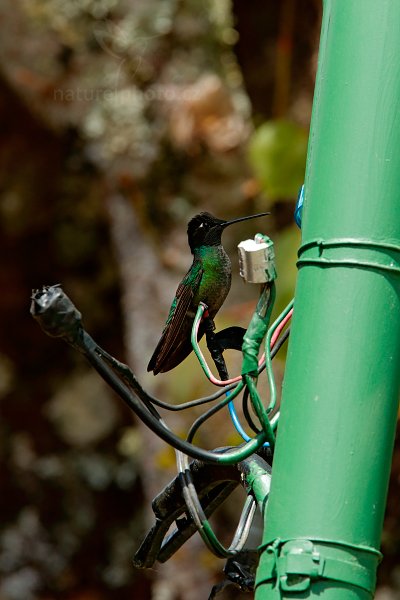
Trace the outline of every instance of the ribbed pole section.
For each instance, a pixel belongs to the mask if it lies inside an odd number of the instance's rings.
[[[270,500],[267,508],[262,553],[256,581],[256,600],[311,598],[330,600],[373,599],[382,527],[393,446],[400,384],[400,0],[332,0],[325,1],[318,70],[308,154],[298,280],[283,392],[282,408],[273,468]]]

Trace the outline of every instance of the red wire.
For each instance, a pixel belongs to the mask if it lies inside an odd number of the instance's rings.
[[[208,372],[207,376],[211,383],[217,386],[223,387],[224,386],[241,381],[242,377],[238,376],[224,381],[216,378],[212,373],[199,346],[198,350],[202,358],[203,363],[207,368]],[[270,346],[271,351],[281,334],[284,328],[290,320],[292,316],[293,312],[293,308],[292,308],[277,327],[272,336]],[[264,353],[259,360],[259,366],[261,366],[266,357]],[[201,320],[200,319],[196,327],[196,338],[197,340],[198,332],[199,328]]]
[[[293,312],[293,308],[292,307],[288,313],[277,327],[272,336],[270,345],[271,349],[271,351],[281,334],[283,329],[290,320],[292,317]]]

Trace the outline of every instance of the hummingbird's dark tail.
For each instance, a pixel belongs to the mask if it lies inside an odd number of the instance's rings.
[[[153,371],[154,375],[170,371],[181,363],[192,351],[192,345],[190,339],[190,332],[184,331],[180,333],[187,336],[179,338],[174,344],[167,343],[166,336],[162,336],[148,364],[147,371]],[[198,338],[200,340],[204,333],[202,325],[200,326]]]

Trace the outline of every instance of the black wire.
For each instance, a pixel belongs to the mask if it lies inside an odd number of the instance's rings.
[[[153,432],[170,445],[188,455],[199,460],[216,464],[226,463],[230,456],[233,461],[237,461],[238,449],[229,451],[222,457],[219,453],[202,449],[178,437],[167,428],[153,404],[154,398],[143,389],[129,368],[118,361],[101,349],[83,328],[81,320],[81,314],[63,291],[60,286],[46,286],[41,290],[36,290],[32,297],[31,313],[45,332],[54,337],[59,337],[80,351],[103,378],[125,403]],[[229,386],[212,395],[215,399],[225,393]],[[248,452],[253,451],[253,444],[248,444]],[[242,458],[246,457],[245,449]]]
[[[285,342],[288,338],[290,333],[290,327],[291,326],[287,327],[283,334],[279,337],[272,350],[271,351],[271,360],[274,358]],[[259,367],[258,374],[259,374],[264,371],[266,366],[264,362],[260,368]]]
[[[231,399],[229,395],[220,402],[198,417],[193,423],[190,429],[186,438],[188,442],[192,442],[195,434],[200,426],[206,421],[219,411],[231,401]]]
[[[202,398],[187,402],[177,405],[173,405],[154,398],[153,404],[160,407],[170,411],[179,411],[198,406],[203,405],[217,399],[228,391],[232,390],[236,387],[237,383],[233,383],[229,385],[222,388],[213,394]]]
[[[256,435],[262,431],[256,425],[250,412],[249,405],[249,392],[247,386],[244,391],[242,402],[243,413],[246,420],[249,426]],[[277,353],[288,338],[290,333],[290,325],[279,338],[273,348],[271,352],[271,360],[275,357]],[[265,362],[259,371],[260,374],[265,368]]]
[[[187,435],[187,441],[192,442],[195,434],[200,427],[205,422],[230,402],[231,398],[229,396],[221,402],[204,413],[194,421]],[[290,331],[290,327],[288,327],[276,342],[271,352],[271,359],[273,359],[289,336]],[[250,416],[249,426],[258,434],[262,431],[257,429]],[[219,393],[219,395],[224,394],[229,387],[234,387],[238,384],[230,384],[232,385],[222,389]],[[259,370],[260,374],[265,368],[265,363]],[[245,387],[245,394],[248,393],[247,387]],[[251,426],[254,425],[255,429]]]
[[[99,371],[96,365],[100,366],[103,363],[99,362],[94,363],[91,359],[97,357],[99,360],[104,359],[107,364],[104,364],[104,374],[111,367],[109,377],[115,377],[115,371],[121,377],[123,384],[135,392],[146,406],[151,414],[161,421],[161,417],[153,405],[153,398],[140,384],[128,366],[116,359],[106,351],[99,346],[87,332],[83,330],[82,344],[79,349],[84,353],[94,367]],[[134,410],[133,406],[129,406]]]
[[[180,411],[205,404],[217,399],[228,391],[235,388],[237,384],[233,383],[222,388],[210,395],[199,399],[175,405],[165,402],[151,395],[142,387],[129,367],[125,364],[119,361],[102,348],[96,345],[96,350],[106,361],[112,369],[116,371],[122,378],[125,384],[132,389],[136,393],[140,393],[141,399],[145,396],[147,401],[163,409],[171,411]]]
[[[173,405],[156,398],[146,392],[149,400],[158,407],[171,411],[179,411],[208,403],[219,398],[236,387],[237,383],[233,383],[226,386],[222,387],[215,393],[205,397],[177,405]],[[279,338],[271,352],[271,360],[275,356],[289,336],[290,330],[290,325]],[[265,362],[259,369],[259,375],[265,368]],[[124,365],[129,371],[134,378],[134,375],[126,365]],[[105,357],[107,358],[107,353],[105,353]],[[138,384],[137,380],[135,379],[136,383]]]
[[[206,331],[208,348],[220,375],[221,379],[228,379],[229,377],[222,351],[218,344],[215,344],[215,338],[213,334],[214,322],[208,318],[207,323],[208,328]],[[230,398],[229,395],[225,398],[216,405],[204,413],[194,421],[187,435],[187,441],[192,442],[195,434],[199,427],[206,421],[219,411],[230,402]],[[238,384],[231,384],[234,388]],[[226,393],[228,389],[224,388],[224,393]]]
[[[96,352],[96,344],[87,332],[83,330],[79,342],[79,349],[85,356],[90,363],[102,377],[119,396],[125,403],[151,430],[168,444],[193,458],[206,462],[216,464],[220,464],[223,456],[217,451],[211,451],[200,448],[178,437],[166,427],[156,409],[152,406],[152,411],[144,400],[132,394],[126,384],[122,382]],[[230,451],[224,452],[224,459],[231,454],[237,454],[238,448]]]
[[[247,387],[244,391],[242,402],[243,414],[249,426],[254,433],[260,433],[261,429],[257,427],[250,412],[249,403],[249,391]],[[275,357],[284,344],[288,338],[290,333],[290,325],[279,338],[274,346],[271,351],[271,359]],[[265,362],[259,371],[260,374],[265,368]]]
[[[237,386],[238,382],[219,388],[221,389],[211,395],[195,400],[177,405],[172,405],[151,396],[148,397],[152,399],[153,404],[171,411],[178,411],[208,403],[216,399],[230,391]],[[273,359],[288,338],[290,333],[290,325],[278,339],[271,352],[271,359]],[[265,363],[258,369],[258,375],[265,370]]]
[[[112,369],[117,371],[122,377],[126,385],[141,397],[141,398],[154,405],[169,411],[175,412],[184,410],[212,402],[236,387],[237,383],[233,383],[226,386],[222,387],[217,391],[210,395],[177,405],[170,404],[159,399],[148,393],[140,384],[129,367],[125,364],[117,360],[106,351],[96,344],[96,351],[105,359]],[[289,335],[290,328],[289,326],[278,340],[271,352],[271,359],[275,356]],[[265,368],[265,363],[259,370],[260,374]]]
[[[249,401],[249,391],[247,387],[246,386],[243,396],[242,403],[243,413],[246,420],[249,426],[255,434],[256,433],[260,433],[261,429],[257,428],[252,417],[250,413],[248,399]]]

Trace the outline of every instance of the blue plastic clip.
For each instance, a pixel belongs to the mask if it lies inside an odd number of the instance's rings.
[[[299,228],[301,228],[302,218],[302,211],[304,199],[304,183],[300,189],[297,200],[294,213],[294,217],[295,221]]]

